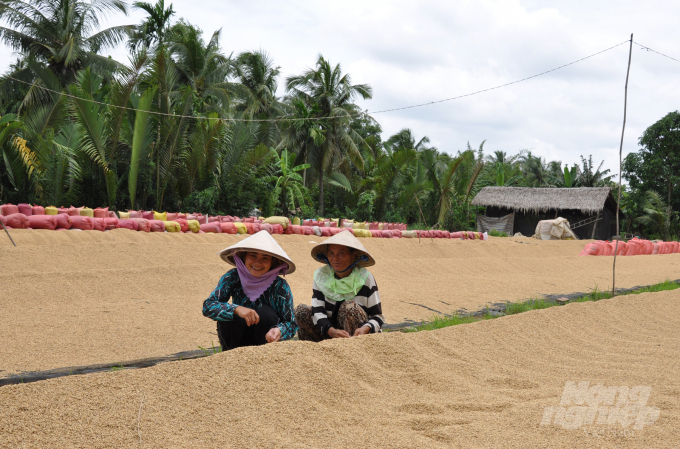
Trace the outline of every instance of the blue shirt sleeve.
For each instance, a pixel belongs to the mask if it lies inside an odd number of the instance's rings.
[[[288,284],[285,280],[282,279],[276,291],[276,297],[274,303],[276,306],[276,311],[281,318],[281,322],[277,325],[281,332],[281,341],[289,340],[294,337],[298,330],[298,326],[295,320],[293,297],[292,292]]]
[[[237,269],[232,269],[221,278],[217,286],[207,299],[203,302],[203,315],[216,321],[232,321],[234,312],[237,306],[228,302],[232,294],[232,288],[234,284],[234,275]]]

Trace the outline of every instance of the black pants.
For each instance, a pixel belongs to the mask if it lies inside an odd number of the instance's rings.
[[[266,335],[270,329],[274,327],[280,322],[279,317],[274,309],[268,305],[264,305],[255,311],[259,316],[259,322],[248,327],[245,320],[234,313],[234,317],[232,321],[217,321],[217,333],[223,352],[232,349],[244,346],[249,346],[262,345],[266,343]]]

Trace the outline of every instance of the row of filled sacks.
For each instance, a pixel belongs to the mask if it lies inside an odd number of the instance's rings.
[[[254,234],[263,230],[271,234],[284,234],[284,230],[281,224],[257,223],[229,222],[211,222],[200,226],[201,231],[207,233],[247,234]]]
[[[0,216],[0,221],[9,229],[32,229],[55,230],[86,230],[105,231],[120,228],[148,232],[200,232],[200,224],[194,220],[165,221],[140,219],[119,219],[114,217],[100,218],[85,216],[71,216],[65,213],[54,215],[34,215],[28,216],[19,213],[6,216]]]
[[[37,205],[32,206],[29,204],[22,203],[17,205],[7,204],[0,206],[0,215],[7,216],[20,213],[26,216],[55,216],[59,214],[66,214],[70,216],[87,216],[93,218],[116,218],[115,212],[111,211],[107,208],[100,208],[92,209],[84,206],[76,208],[72,206],[68,208],[51,206],[45,207]]]
[[[0,216],[0,221],[9,229],[34,229],[57,230],[77,229],[86,230],[97,230],[104,231],[118,228],[118,219],[113,217],[101,218],[95,218],[87,216],[70,216],[64,213],[55,215],[34,215],[26,216],[25,214],[18,213],[5,216]]]
[[[652,241],[634,238],[627,242],[619,241],[617,247],[617,242],[599,241],[588,243],[584,249],[580,254],[582,256],[611,256],[615,255],[620,256],[649,255],[680,253],[680,243],[674,242]]]
[[[176,221],[177,219],[186,220],[194,220],[199,222],[199,224],[204,224],[208,222],[208,217],[202,214],[176,213],[165,212],[147,211],[140,211],[130,210],[126,212],[118,212],[119,219],[141,219],[163,221]]]

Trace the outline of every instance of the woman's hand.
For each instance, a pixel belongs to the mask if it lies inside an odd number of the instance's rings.
[[[281,338],[281,332],[279,328],[280,327],[272,327],[266,335],[266,339],[268,343],[278,342]]]
[[[351,335],[347,332],[343,330],[339,330],[331,327],[327,332],[330,338],[349,338],[350,336]]]
[[[255,310],[251,309],[242,306],[238,306],[234,311],[235,314],[242,318],[246,321],[247,326],[250,326],[259,322],[259,316]]]
[[[362,327],[356,329],[354,333],[354,337],[355,336],[365,335],[370,333],[370,327],[366,326],[362,326]]]

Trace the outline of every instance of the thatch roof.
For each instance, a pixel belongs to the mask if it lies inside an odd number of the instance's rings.
[[[602,211],[610,195],[610,187],[584,188],[536,188],[514,187],[483,187],[472,201],[472,205],[478,206],[495,207],[511,209],[515,211],[536,213],[551,210],[560,210],[571,209],[590,214]]]

